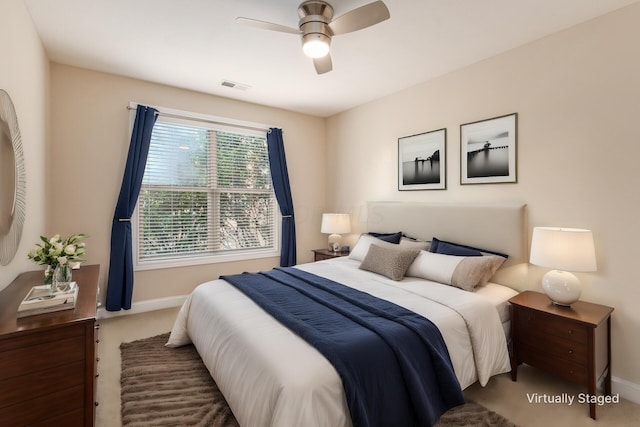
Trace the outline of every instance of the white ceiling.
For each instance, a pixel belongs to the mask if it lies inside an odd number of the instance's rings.
[[[334,37],[332,43],[333,72],[316,75],[312,61],[303,55],[299,36],[262,30],[236,24],[235,17],[242,16],[297,27],[297,7],[300,0],[24,0],[51,61],[217,95],[325,117],[412,86],[632,3],[637,0],[385,0],[392,16],[389,20],[361,31]],[[372,0],[329,0],[333,5],[337,17]],[[224,79],[251,86],[246,91],[220,86]]]

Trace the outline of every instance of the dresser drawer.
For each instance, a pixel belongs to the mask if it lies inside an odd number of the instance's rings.
[[[89,425],[85,419],[85,414],[84,410],[80,409],[65,413],[55,417],[48,418],[45,420],[39,421],[29,425],[29,427],[59,427],[63,426],[65,427],[80,426]]]
[[[68,389],[56,391],[48,395],[39,397],[22,402],[0,410],[0,426],[19,426],[46,425],[71,427],[73,425],[67,424],[56,424],[49,422],[54,419],[68,419],[68,414],[74,413],[76,414],[84,412],[83,404],[84,386],[77,386]],[[79,418],[75,415],[75,419]]]
[[[0,340],[0,358],[3,358],[2,354],[15,349],[23,348],[46,343],[56,343],[61,340],[84,335],[83,327],[77,326],[71,327],[63,327],[51,329],[42,332],[28,333],[12,338],[4,339]],[[22,318],[21,320],[30,319],[28,318]]]
[[[554,336],[563,339],[583,343],[587,342],[588,332],[585,327],[573,321],[549,315],[521,307],[516,310],[516,319],[515,326],[517,335],[523,336],[527,334],[531,335],[535,333],[542,335]]]
[[[85,367],[83,361],[77,361],[70,364],[59,366],[53,369],[35,372],[23,376],[13,377],[4,380],[0,380],[0,411],[5,407],[12,405],[42,396],[49,396],[53,393],[66,389],[82,385],[84,380]]]
[[[570,340],[554,335],[545,334],[538,330],[523,328],[515,335],[518,343],[525,345],[556,357],[560,357],[587,367],[588,361],[588,350],[587,343]]]
[[[0,365],[2,368],[0,371],[0,381],[13,377],[25,375],[44,370],[54,369],[59,366],[71,363],[77,361],[84,361],[85,353],[85,339],[84,335],[79,335],[57,341],[47,342],[0,353]]]
[[[572,382],[586,385],[589,377],[587,366],[581,365],[565,358],[552,356],[548,353],[542,351],[538,348],[530,346],[525,343],[518,342],[518,359],[523,362],[565,379]]]

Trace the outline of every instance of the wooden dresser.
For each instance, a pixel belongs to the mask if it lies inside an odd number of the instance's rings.
[[[546,295],[536,292],[526,291],[510,299],[513,348],[512,367],[512,380],[516,382],[518,363],[525,363],[575,383],[585,386],[590,396],[595,396],[597,381],[604,376],[604,390],[606,395],[611,396],[610,335],[610,318],[613,308],[581,301],[575,302],[569,307],[554,305]],[[590,417],[596,419],[596,403],[590,403]]]
[[[31,287],[42,283],[43,271],[36,271],[22,273],[0,293],[0,426],[94,426],[97,355],[97,335],[96,312],[99,265],[89,265],[73,271],[73,279],[79,286],[78,298],[74,309],[17,318],[17,308]]]

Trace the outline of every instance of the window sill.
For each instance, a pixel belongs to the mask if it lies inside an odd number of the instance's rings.
[[[199,256],[193,256],[181,258],[158,259],[150,261],[134,261],[134,271],[141,271],[180,267],[231,262],[276,257],[280,257],[280,250],[267,249],[263,251],[256,251],[249,253],[234,253]]]

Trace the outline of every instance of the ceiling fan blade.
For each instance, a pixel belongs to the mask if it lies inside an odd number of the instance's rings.
[[[363,29],[389,19],[390,15],[388,8],[383,1],[376,1],[350,11],[333,20],[329,25],[332,32],[335,35],[343,34]]]
[[[327,54],[326,56],[319,58],[314,58],[313,61],[317,74],[323,74],[328,72],[332,70],[332,62],[330,54]]]
[[[235,22],[245,25],[267,30],[275,31],[299,35],[302,32],[298,29],[278,24],[252,19],[251,18],[237,17]]]

